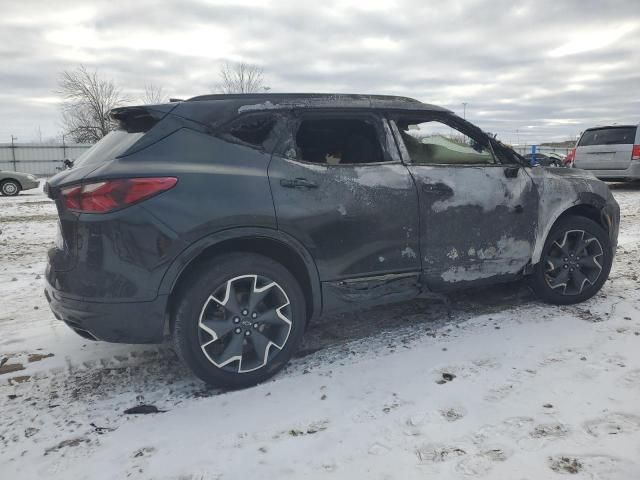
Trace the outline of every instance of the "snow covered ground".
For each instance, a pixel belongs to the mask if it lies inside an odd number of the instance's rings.
[[[227,393],[206,387],[183,368],[168,347],[116,345],[90,342],[79,337],[51,315],[41,290],[46,252],[55,235],[55,209],[42,193],[24,193],[17,198],[0,198],[0,363],[0,479],[123,479],[347,478],[390,479],[483,477],[508,480],[565,478],[630,480],[640,478],[640,185],[611,185],[622,209],[620,244],[611,277],[597,297],[581,305],[565,307],[546,306],[534,299],[524,285],[514,284],[455,296],[450,314],[441,304],[417,301],[361,313],[324,318],[311,327],[299,356],[270,382],[248,390]],[[153,405],[164,412],[144,415],[124,414],[126,409],[142,404]]]

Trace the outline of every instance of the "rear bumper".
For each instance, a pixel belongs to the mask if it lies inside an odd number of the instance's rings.
[[[139,344],[162,343],[164,336],[167,296],[158,296],[155,300],[146,302],[134,302],[102,303],[68,299],[64,297],[47,283],[45,289],[45,295],[56,318],[63,321],[78,334],[88,339],[119,343],[134,343]]]
[[[29,190],[40,187],[39,186],[39,181],[32,181],[28,179],[21,179],[20,182],[23,191],[25,190]]]
[[[632,160],[628,168],[623,170],[586,170],[588,171],[598,178],[603,180],[610,179],[640,179],[640,161]],[[579,169],[579,164],[575,166]]]

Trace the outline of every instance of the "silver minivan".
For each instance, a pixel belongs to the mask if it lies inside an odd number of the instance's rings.
[[[597,177],[601,179],[615,180],[640,179],[640,128],[636,125],[616,125],[599,127],[587,129],[583,132],[576,146],[575,153],[574,167],[590,171]]]

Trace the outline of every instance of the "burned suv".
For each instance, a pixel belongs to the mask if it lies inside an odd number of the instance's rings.
[[[234,388],[256,384],[277,372],[290,359],[308,324],[320,315],[528,277],[536,294],[546,302],[565,304],[583,301],[597,293],[609,275],[617,239],[620,209],[605,184],[581,170],[530,168],[522,157],[448,110],[404,97],[312,94],[204,95],[172,104],[116,108],[111,115],[121,125],[64,171],[49,180],[45,191],[57,204],[60,230],[55,248],[49,251],[46,296],[55,315],[83,337],[110,342],[159,343],[170,336],[180,356],[203,381]]]

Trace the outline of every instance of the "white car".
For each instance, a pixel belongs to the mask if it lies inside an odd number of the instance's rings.
[[[0,194],[4,196],[13,196],[18,195],[20,191],[33,189],[39,187],[39,180],[34,175],[25,173],[0,170]]]
[[[640,128],[636,125],[616,125],[591,128],[584,131],[577,144],[575,151],[574,167],[590,171],[598,178],[605,180],[631,180],[640,179]]]

